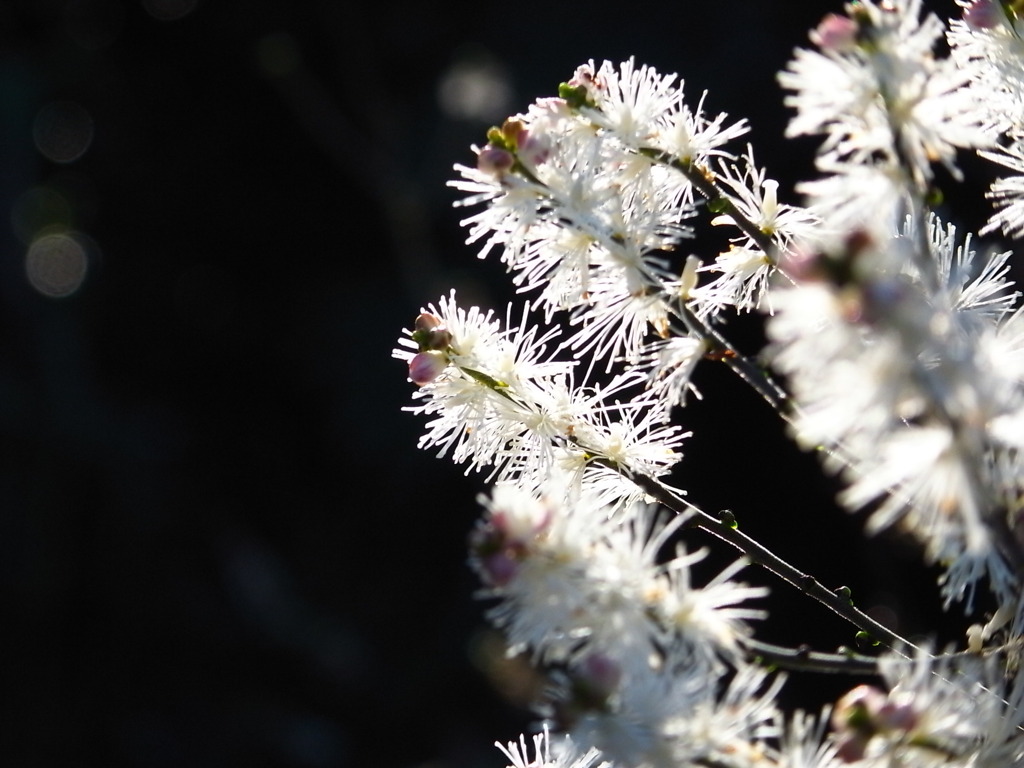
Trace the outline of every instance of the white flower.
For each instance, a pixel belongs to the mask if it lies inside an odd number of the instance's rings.
[[[686,658],[699,657],[704,665],[713,666],[719,657],[726,658],[736,665],[740,660],[740,639],[751,633],[745,621],[765,618],[766,612],[743,605],[749,600],[760,598],[769,594],[767,588],[750,586],[733,580],[734,576],[748,564],[740,560],[727,567],[701,588],[691,585],[690,567],[705,557],[707,553],[703,550],[688,554],[680,549],[674,559],[666,565],[667,592],[656,608],[666,628],[665,643],[670,646],[678,645],[674,652]]]
[[[674,405],[685,405],[686,393],[692,391],[699,399],[700,395],[691,381],[691,376],[698,362],[702,360],[708,349],[708,343],[702,338],[687,335],[654,341],[645,348],[641,364],[649,367],[648,382],[655,400],[659,404],[666,419]]]
[[[617,67],[607,60],[596,69],[593,61],[578,68],[571,83],[584,86],[594,105],[582,107],[582,113],[625,145],[635,149],[657,149],[686,164],[706,165],[712,157],[733,157],[723,146],[750,131],[745,119],[727,124],[727,114],[721,113],[709,120],[704,113],[705,91],[694,110],[685,102],[682,80],[676,85],[676,74],[661,75],[652,68],[642,65],[638,70],[632,58]],[[692,197],[692,187],[685,193]]]
[[[581,712],[572,729],[574,742],[596,744],[605,756],[617,765],[643,765],[658,768],[698,765],[767,766],[768,742],[780,736],[780,715],[776,701],[783,682],[781,676],[770,682],[765,672],[745,665],[732,675],[727,684],[717,675],[710,674],[699,665],[681,665],[670,669],[650,669],[623,680],[619,690],[600,707]]]
[[[968,88],[978,110],[998,130],[1006,130],[1015,125],[1019,126],[1024,115],[1024,100],[1021,87],[1024,82],[1024,44],[1021,37],[1024,27],[1014,11],[1009,18],[1000,0],[958,0],[958,5],[964,8],[963,19],[951,21],[947,35],[952,57],[960,68],[969,78]]]
[[[752,146],[748,145],[746,154],[742,158],[742,164],[720,160],[716,180],[746,219],[753,223],[762,233],[772,238],[776,247],[783,252],[790,250],[793,244],[810,239],[815,235],[820,219],[811,211],[802,207],[779,202],[777,194],[779,183],[767,177],[767,169],[758,167],[754,159]],[[752,249],[759,246],[749,235],[742,233],[732,240],[745,248]],[[712,224],[736,224],[730,215],[722,215],[713,220]],[[778,261],[780,255],[772,254],[773,260]]]
[[[595,412],[594,429],[589,433],[580,435],[580,447],[615,464],[628,472],[652,478],[660,477],[668,473],[681,457],[679,450],[684,439],[690,435],[679,426],[666,422],[663,412],[657,409],[648,397],[639,394],[626,404],[610,403],[608,396],[602,392],[601,396],[606,404]],[[623,376],[628,382],[643,381],[644,377],[638,370]]]
[[[702,267],[702,271],[707,271],[718,274],[711,282],[694,289],[691,293],[693,311],[699,316],[713,316],[730,307],[742,312],[758,308],[769,287],[769,280],[777,268],[768,254],[758,248],[749,248],[733,246],[729,250],[717,256],[714,263]]]
[[[842,238],[853,232],[861,231],[869,233],[876,238],[887,238],[901,225],[906,213],[906,188],[900,169],[894,166],[875,166],[828,159],[819,161],[819,167],[826,176],[797,184],[797,191],[806,196],[809,211],[823,222],[819,240]]]
[[[405,409],[433,417],[427,422],[427,431],[420,441],[420,447],[439,446],[439,457],[450,453],[457,463],[468,462],[470,470],[493,464],[496,473],[510,461],[505,448],[520,437],[544,415],[539,414],[531,396],[537,387],[564,376],[572,367],[571,363],[540,360],[555,334],[554,330],[539,335],[536,327],[528,327],[525,314],[518,328],[504,329],[490,311],[485,313],[475,306],[465,310],[457,306],[454,292],[427,310],[438,319],[451,337],[447,348],[442,351],[449,363],[442,373],[414,393],[413,398],[426,402]],[[401,338],[394,356],[412,363],[416,341]]]
[[[835,746],[825,740],[824,735],[827,717],[816,718],[806,713],[797,710],[781,730],[783,731],[775,760],[779,768],[841,768],[847,764],[836,756]]]
[[[527,649],[544,660],[576,660],[597,655],[615,664],[626,675],[646,675],[652,664],[668,672],[683,667],[721,674],[723,659],[737,665],[741,660],[739,640],[750,633],[745,621],[764,616],[744,603],[764,596],[768,590],[739,583],[733,579],[744,564],[737,561],[702,587],[693,585],[690,569],[706,555],[680,550],[664,564],[659,555],[686,519],[678,516],[667,521],[645,504],[605,505],[590,488],[576,489],[570,478],[555,470],[536,495],[517,485],[499,484],[490,499],[482,498],[487,514],[472,539],[472,561],[487,586],[483,594],[501,601],[488,614],[505,633],[513,650]]]
[[[468,463],[467,471],[491,467],[491,477],[500,482],[515,478],[527,489],[537,489],[556,466],[566,467],[575,462],[577,482],[594,460],[628,475],[615,483],[601,483],[607,501],[616,488],[620,498],[635,498],[641,491],[627,479],[632,471],[652,478],[665,474],[680,457],[678,449],[686,434],[678,427],[664,423],[664,413],[653,407],[653,395],[644,392],[645,374],[639,370],[627,371],[600,385],[577,384],[572,375],[574,364],[545,358],[548,343],[556,336],[557,328],[542,334],[531,322],[526,312],[517,326],[506,327],[474,306],[467,310],[458,307],[453,294],[429,309],[429,314],[444,334],[444,348],[427,350],[441,360],[413,396],[422,403],[405,409],[431,417],[419,445],[439,448],[439,456],[451,455],[456,463]],[[423,352],[414,338],[404,338],[393,355],[409,363],[416,377]]]
[[[745,119],[727,125],[727,115],[722,112],[709,121],[704,115],[703,106],[706,95],[705,91],[695,109],[691,110],[684,102],[677,111],[669,115],[653,141],[653,145],[685,163],[692,163],[699,166],[706,166],[713,157],[732,157],[732,153],[721,148],[749,132],[749,127]]]
[[[974,256],[968,241],[957,247],[954,230],[933,219],[926,234],[927,253],[917,252],[922,239],[909,225],[904,235],[875,246],[867,240],[834,256],[821,256],[822,278],[781,290],[776,295],[777,314],[768,324],[777,366],[787,374],[799,408],[794,423],[798,438],[809,447],[825,446],[829,466],[842,469],[849,485],[839,498],[853,510],[879,501],[870,519],[871,531],[899,522],[924,541],[928,558],[947,566],[943,589],[947,601],[965,598],[970,611],[976,582],[986,576],[1000,601],[1008,599],[1015,588],[1010,562],[1020,546],[1005,534],[1004,508],[1022,487],[1016,448],[1005,444],[1001,426],[1021,411],[1024,395],[1021,378],[1003,360],[1010,356],[997,327],[1008,314],[1014,295],[1007,290],[1004,253],[995,255],[974,276],[969,269]]]
[[[603,706],[586,709],[577,716],[570,730],[574,742],[594,744],[613,765],[670,768],[675,765],[671,739],[666,732],[666,725],[673,716],[694,709],[698,697],[706,697],[715,680],[696,668],[675,677],[648,668],[637,671],[623,680],[618,690],[604,702]]]
[[[743,230],[731,239],[732,245],[728,251],[719,255],[713,263],[702,267],[700,271],[718,274],[713,281],[691,291],[691,309],[699,316],[713,316],[728,307],[746,311],[759,307],[768,287],[768,282],[781,256],[793,248],[795,242],[806,240],[815,234],[819,223],[818,218],[807,209],[779,202],[777,195],[778,183],[766,177],[766,170],[756,165],[750,145],[740,164],[720,160],[716,182],[736,207],[739,214],[763,235],[764,239],[756,239]],[[739,226],[733,215],[723,214],[712,219],[712,225]],[[765,252],[765,239],[771,241],[771,247]]]
[[[992,216],[987,226],[981,230],[983,234],[1000,229],[1009,236],[1020,237],[1024,232],[1024,166],[1024,138],[1016,136],[1010,145],[992,151],[980,152],[981,155],[1013,171],[1015,175],[1000,178],[992,183],[988,196],[995,201],[997,210]]]
[[[602,360],[606,362],[605,370],[610,371],[615,363],[625,361],[632,363],[638,362],[643,352],[645,343],[652,327],[663,332],[667,330],[670,316],[669,293],[649,288],[641,282],[631,280],[629,271],[612,267],[597,273],[591,280],[588,302],[577,307],[572,316],[572,324],[578,327],[564,343],[578,358],[589,354],[595,364]]]
[[[865,765],[959,765],[980,768],[1001,768],[1019,764],[1024,754],[1024,736],[1020,730],[1022,723],[1022,688],[1019,676],[1008,685],[1000,664],[974,656],[941,654],[936,656],[922,651],[912,661],[889,653],[881,661],[882,676],[891,690],[887,693],[864,685],[852,690],[839,701],[832,716],[840,749],[849,761],[863,760]]]
[[[522,290],[539,290],[549,319],[554,310],[602,303],[605,294],[628,297],[662,293],[666,277],[660,253],[672,249],[692,232],[684,222],[695,214],[686,177],[629,148],[620,135],[592,124],[582,116],[544,104],[507,123],[501,138],[514,148],[477,150],[481,158],[485,152],[503,152],[521,164],[505,170],[458,168],[463,178],[452,185],[471,194],[463,204],[487,203],[487,208],[462,222],[469,227],[469,242],[484,241],[481,257],[497,246]],[[519,145],[542,141],[547,150],[532,165],[521,160]]]
[[[949,292],[946,300],[950,306],[968,316],[974,314],[984,317],[983,322],[997,322],[1010,312],[1020,293],[1012,291],[1013,281],[1009,280],[1011,251],[987,254],[981,266],[977,266],[977,254],[972,248],[973,237],[970,232],[965,235],[962,244],[958,242],[956,227],[947,223],[944,229],[941,221],[936,215],[930,215],[927,227],[930,253],[936,264],[940,288]],[[914,239],[913,220],[908,216],[904,229],[904,238]]]
[[[648,145],[657,134],[666,117],[679,110],[683,99],[682,84],[675,86],[676,74],[662,75],[646,65],[637,68],[631,58],[617,67],[607,60],[595,72],[593,61],[577,71],[577,79],[588,77],[593,84],[590,93],[596,103],[594,108],[584,107],[583,111],[594,123],[608,130],[627,145],[638,147]]]
[[[512,650],[529,649],[539,658],[561,661],[579,655],[585,642],[587,653],[603,653],[620,662],[629,658],[644,665],[655,641],[655,628],[647,617],[648,599],[659,572],[655,559],[664,537],[673,530],[655,522],[649,510],[636,504],[622,509],[600,505],[587,490],[575,493],[566,479],[553,471],[538,498],[522,488],[499,484],[490,500],[482,499],[488,511],[484,525],[474,537],[474,561],[489,587],[486,594],[502,601],[488,613],[496,624],[504,629]]]
[[[607,761],[598,762],[601,756],[598,750],[592,748],[585,752],[578,752],[567,738],[552,756],[549,731],[545,728],[543,732],[533,736],[533,759],[530,758],[525,736],[521,735],[518,742],[508,742],[507,746],[498,742],[494,743],[509,761],[508,768],[612,768]]]
[[[664,729],[672,744],[673,765],[712,765],[729,764],[749,766],[763,765],[766,741],[778,739],[780,718],[777,700],[785,680],[782,676],[770,677],[764,670],[747,665],[739,668],[723,692],[710,688],[703,697],[696,697],[692,707],[678,711]]]
[[[954,161],[957,148],[991,147],[996,134],[966,87],[971,78],[950,59],[935,59],[932,50],[944,27],[932,13],[921,18],[921,0],[892,0],[881,5],[867,0],[848,6],[856,29],[839,43],[827,34],[819,33],[820,52],[798,50],[788,69],[778,75],[783,87],[794,92],[785,102],[798,110],[787,131],[787,135],[827,134],[821,152],[831,162],[902,166],[905,162],[915,184],[922,188],[932,177],[931,163],[940,162],[955,176],[960,176]]]

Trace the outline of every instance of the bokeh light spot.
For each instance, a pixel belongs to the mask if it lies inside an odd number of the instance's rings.
[[[69,163],[75,161],[85,153],[93,140],[94,130],[93,120],[87,110],[78,103],[69,101],[50,102],[38,112],[33,124],[33,139],[38,150],[51,161],[58,163]]]
[[[195,9],[198,3],[197,0],[142,0],[142,5],[147,12],[156,19],[162,21],[172,21],[182,18]]]
[[[35,240],[28,249],[25,266],[28,279],[32,286],[43,295],[56,298],[68,296],[78,290],[85,278],[88,260],[85,244],[73,233],[66,232],[55,234],[47,234]]]
[[[441,108],[450,118],[487,122],[494,121],[507,116],[513,95],[512,85],[506,72],[494,58],[484,51],[474,51],[462,54],[442,76],[438,85],[438,97]]]

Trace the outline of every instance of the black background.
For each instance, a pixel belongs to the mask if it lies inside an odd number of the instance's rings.
[[[500,307],[509,296],[502,267],[466,246],[446,181],[489,125],[555,89],[582,60],[629,57],[684,76],[691,96],[710,88],[707,109],[750,118],[758,156],[790,197],[793,181],[812,174],[813,141],[783,142],[786,113],[773,77],[821,14],[836,7],[781,2],[524,4],[300,1],[29,0],[0,3],[0,635],[0,764],[23,766],[500,766],[492,741],[514,739],[531,718],[514,700],[517,679],[490,650],[464,551],[482,481],[415,449],[420,421],[400,411],[412,389],[390,349],[421,307],[456,285],[462,298]],[[831,585],[850,584],[856,597],[910,634],[930,627],[937,599],[913,549],[892,540],[864,550],[858,520],[832,508],[833,484],[818,473],[815,460],[790,446],[775,418],[753,394],[710,365],[698,377],[706,396],[680,417],[694,431],[678,479],[703,506],[733,508],[744,528]],[[26,280],[25,255],[33,239],[70,230],[89,254],[86,280],[70,297],[43,296]],[[827,648],[852,641],[852,630],[781,584],[775,590],[765,637]],[[70,163],[50,160],[32,142],[45,106],[71,102],[87,112],[94,132],[85,153]],[[492,109],[461,116],[445,105],[443,84],[480,65],[493,74]],[[815,709],[851,683],[817,679],[791,688],[792,699]],[[757,321],[729,325],[741,345],[757,350]]]

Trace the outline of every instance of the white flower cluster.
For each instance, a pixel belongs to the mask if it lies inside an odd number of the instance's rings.
[[[769,720],[755,713],[772,710],[738,695],[736,702],[718,696],[717,679],[728,668],[742,663],[740,640],[750,634],[745,621],[763,616],[744,602],[764,596],[767,590],[732,581],[743,562],[739,561],[703,588],[692,585],[689,569],[707,553],[688,553],[670,541],[686,519],[683,515],[667,521],[642,504],[606,506],[596,493],[567,491],[564,478],[555,473],[538,497],[512,485],[499,485],[490,499],[483,499],[487,514],[471,538],[471,561],[485,584],[484,596],[500,600],[489,615],[505,631],[512,651],[530,651],[538,661],[560,664],[563,672],[555,684],[554,703],[562,723],[578,742],[599,747],[603,755],[626,764],[648,761],[671,765],[695,747],[683,734],[700,718],[702,728],[717,734],[718,744],[700,746],[711,757],[766,734]],[[750,669],[740,684],[750,692],[763,686],[765,675]],[[675,555],[665,561],[666,550],[675,549]]]
[[[1024,136],[1024,21],[1019,4],[1004,4],[996,0],[957,0],[964,8],[963,18],[951,22],[948,38],[953,58],[962,70],[970,74],[970,80],[965,91],[972,100],[977,114],[1002,134],[1003,141],[980,154],[1012,170],[1014,175],[997,180],[992,186],[990,196],[995,199],[1000,208],[983,232],[999,229],[1018,237],[1024,232]]]
[[[922,239],[909,220],[902,234],[881,244],[868,239],[852,239],[835,253],[818,254],[799,265],[800,283],[775,294],[777,313],[768,323],[776,366],[788,375],[799,408],[793,421],[797,438],[807,447],[828,447],[832,466],[843,471],[851,483],[840,499],[855,510],[876,502],[870,524],[875,531],[900,520],[925,543],[928,557],[948,567],[944,590],[948,600],[972,594],[977,581],[986,576],[1000,603],[1018,600],[1020,548],[1007,514],[1023,490],[1024,371],[1021,367],[1024,315],[1011,309],[1017,294],[1009,292],[1007,253],[994,254],[978,269],[969,242],[957,244],[955,228],[932,217],[924,238],[933,270],[926,280],[910,253]]]
[[[634,363],[644,358],[647,333],[678,337],[670,328],[676,302],[686,300],[701,317],[728,307],[757,307],[780,248],[810,233],[814,218],[803,209],[777,202],[776,185],[755,163],[751,149],[738,157],[723,147],[747,132],[746,122],[728,123],[726,115],[704,116],[703,100],[691,109],[675,76],[663,76],[629,61],[618,68],[609,63],[582,65],[562,88],[563,98],[542,100],[489,134],[490,144],[477,151],[477,168],[457,166],[463,177],[452,185],[469,194],[463,204],[489,203],[487,208],[467,219],[471,242],[484,241],[482,256],[497,246],[522,290],[538,289],[548,318],[556,309],[570,309],[577,329],[564,344],[578,353],[611,364],[621,358]],[[696,214],[695,202],[707,195],[716,176],[727,193],[715,198],[725,206],[715,223],[748,223],[728,252],[706,267],[719,278],[698,288],[695,282],[696,259],[672,269],[671,253],[693,234],[686,223]],[[667,355],[674,363],[679,349]]]
[[[783,266],[795,283],[773,294],[778,313],[769,323],[777,367],[788,375],[799,406],[794,422],[798,438],[807,446],[826,446],[851,483],[842,500],[854,509],[879,501],[871,522],[879,529],[899,518],[924,542],[928,558],[946,565],[946,601],[966,595],[969,610],[977,583],[986,576],[1000,604],[1019,601],[1024,552],[1017,511],[1023,488],[1024,371],[1019,366],[1022,322],[1008,278],[1007,253],[993,253],[980,260],[970,248],[970,235],[957,244],[955,227],[944,225],[924,207],[931,162],[941,162],[955,172],[953,147],[994,149],[999,131],[1023,126],[1024,112],[1008,106],[1024,92],[1024,80],[1002,81],[997,90],[986,62],[1009,19],[999,3],[973,2],[949,36],[955,56],[936,60],[931,51],[944,26],[934,14],[921,19],[919,0],[880,4],[854,3],[849,17],[829,16],[812,35],[821,52],[800,52],[779,81],[794,92],[787,101],[798,110],[789,130],[826,135],[818,165],[829,176],[805,186],[825,226],[817,246]],[[890,186],[864,204],[873,187],[845,177],[848,165]],[[849,74],[837,99],[835,74],[826,84],[828,66]],[[1008,108],[999,123],[987,111],[993,103]],[[898,216],[904,220],[900,230],[885,228]],[[820,191],[841,189],[844,200]]]
[[[422,386],[414,395],[425,402],[407,410],[432,416],[420,447],[439,446],[442,458],[450,452],[455,463],[467,463],[470,470],[491,466],[491,478],[499,483],[510,482],[535,491],[557,470],[568,472],[577,486],[584,480],[601,488],[607,501],[636,498],[643,495],[623,473],[660,477],[680,459],[678,450],[685,434],[680,427],[666,423],[658,411],[645,407],[650,401],[642,389],[643,375],[636,372],[622,373],[603,385],[577,386],[572,363],[545,360],[546,345],[557,337],[557,328],[540,335],[525,312],[518,326],[503,325],[489,312],[458,307],[454,294],[425,310],[395,356],[408,362],[411,379]],[[640,393],[624,403],[618,399],[636,390]]]
[[[799,185],[806,206],[786,204],[749,146],[735,147],[748,128],[689,102],[678,79],[635,64],[585,63],[557,92],[490,131],[473,167],[457,166],[463,206],[483,206],[463,222],[484,256],[496,251],[533,302],[504,316],[457,304],[454,293],[423,309],[394,352],[418,387],[410,411],[428,417],[421,446],[488,474],[494,485],[471,541],[471,559],[511,653],[525,653],[550,676],[543,735],[499,746],[512,768],[714,767],[800,768],[922,766],[1024,766],[1024,314],[1012,285],[1010,251],[984,249],[935,212],[937,178],[962,179],[956,153],[972,150],[1010,170],[987,193],[996,206],[983,231],[1024,234],[1024,1],[960,0],[963,17],[947,24],[914,0],[855,0],[822,21],[778,78],[795,113],[787,133],[822,135],[815,178]],[[736,529],[732,515],[709,516],[665,483],[687,434],[671,419],[693,389],[690,374],[701,361],[724,363],[779,412],[802,447],[820,449],[827,468],[843,477],[842,504],[869,511],[869,532],[897,525],[921,541],[925,560],[945,569],[937,588],[976,620],[961,651],[917,648]],[[770,618],[755,606],[767,587],[736,580],[748,561],[765,567],[891,648],[880,657],[780,648],[759,641],[749,621]],[[801,671],[873,672],[884,686],[856,685],[826,713],[782,712],[775,665]],[[754,308],[769,311],[764,361],[744,357],[725,337],[722,319]],[[691,571],[706,554],[684,544],[690,528],[703,528],[746,555],[701,585]],[[725,251],[707,257],[680,253],[698,226],[731,227]]]

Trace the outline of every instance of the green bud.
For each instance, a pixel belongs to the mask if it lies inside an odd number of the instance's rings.
[[[727,212],[731,205],[729,199],[722,197],[712,198],[707,200],[707,207],[710,212],[716,214],[721,214]]]
[[[487,132],[486,136],[487,138],[488,144],[496,148],[508,150],[511,148],[508,145],[502,129],[496,126],[492,126]]]
[[[558,96],[564,100],[571,109],[578,110],[583,107],[592,107],[597,106],[589,99],[589,95],[585,86],[573,86],[563,82],[558,86]]]
[[[861,648],[876,647],[880,645],[879,641],[875,640],[868,632],[862,630],[857,632],[855,636],[856,642]]]
[[[839,698],[833,710],[831,717],[833,728],[840,732],[846,731],[860,734],[864,736],[870,736],[877,731],[875,716],[880,708],[885,704],[886,696],[881,690],[869,685],[859,685]]]

